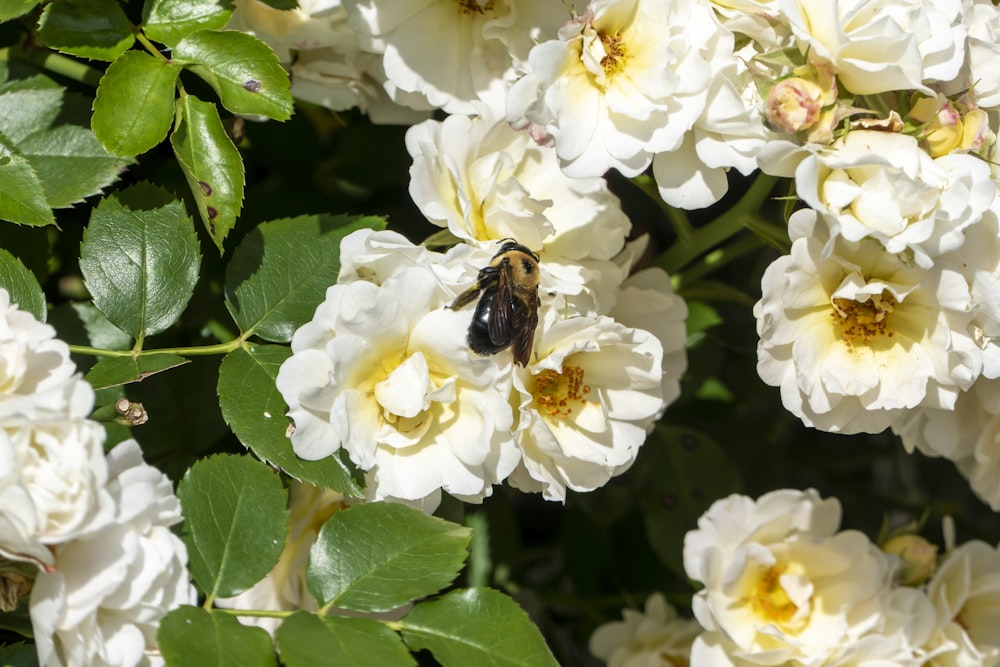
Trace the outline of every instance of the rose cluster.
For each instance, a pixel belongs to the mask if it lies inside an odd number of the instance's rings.
[[[295,452],[305,459],[320,459],[343,448],[353,463],[366,472],[370,498],[400,500],[434,510],[443,491],[468,502],[480,502],[504,479],[522,490],[542,493],[549,500],[565,500],[566,490],[590,491],[631,466],[654,421],[679,393],[678,378],[684,367],[684,302],[672,293],[665,272],[649,269],[615,285],[597,284],[609,274],[550,270],[542,253],[539,321],[530,361],[523,367],[515,364],[509,351],[481,356],[470,351],[467,335],[474,308],[452,309],[454,298],[475,282],[479,269],[489,262],[497,243],[459,244],[444,254],[414,245],[395,232],[359,230],[342,241],[340,275],[311,320],[293,334],[291,357],[282,364],[276,380],[295,426],[290,438]],[[575,293],[545,293],[545,284],[575,279]],[[592,260],[615,268],[611,276],[624,276],[625,269],[608,260]]]
[[[188,576],[186,546],[169,528],[182,520],[179,503],[166,476],[144,462],[137,442],[128,439],[104,454],[105,429],[87,418],[95,402],[92,388],[78,374],[65,343],[55,338],[55,331],[12,303],[6,290],[0,289],[0,606],[9,612],[30,592],[30,616],[40,664],[59,666],[164,664],[157,651],[156,632],[160,620],[172,608],[197,601]]]
[[[693,599],[694,616],[704,629],[691,646],[691,663],[703,667],[725,667],[784,664],[797,667],[827,665],[994,665],[1000,657],[1000,641],[995,630],[998,607],[995,582],[1000,574],[1000,549],[975,540],[950,549],[936,565],[933,550],[907,564],[921,566],[915,576],[905,577],[907,549],[885,549],[903,555],[903,560],[878,548],[862,532],[840,529],[840,503],[835,499],[821,499],[815,491],[785,490],[768,493],[755,500],[737,494],[714,503],[684,540],[684,564],[688,576],[704,585]]]

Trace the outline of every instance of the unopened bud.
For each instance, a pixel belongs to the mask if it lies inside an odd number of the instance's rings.
[[[882,550],[889,554],[896,555],[901,561],[901,566],[897,578],[900,584],[910,586],[917,586],[928,580],[935,571],[938,547],[918,535],[910,533],[903,533],[890,538],[882,545]]]

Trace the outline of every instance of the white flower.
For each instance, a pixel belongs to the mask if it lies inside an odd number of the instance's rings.
[[[422,95],[435,107],[439,107],[450,113],[472,113],[477,100],[501,100],[504,94],[505,80],[513,77],[515,64],[530,41],[556,29],[560,15],[565,19],[566,11],[553,3],[538,3],[530,0],[423,0],[343,0],[352,27],[360,33],[363,47],[370,52],[381,54],[385,75],[392,86],[402,91]]]
[[[307,588],[306,573],[310,551],[322,526],[336,512],[347,507],[348,503],[342,495],[329,489],[317,487],[292,480],[289,489],[289,530],[285,539],[285,545],[277,563],[267,576],[245,592],[231,598],[216,598],[215,605],[225,608],[282,611],[318,611],[318,604]],[[240,621],[246,625],[262,627],[273,635],[281,621],[276,618],[241,616]]]
[[[968,29],[968,74],[964,79],[960,79],[960,88],[971,87],[979,107],[993,108],[1000,107],[1000,9],[990,0],[964,0],[965,25]]]
[[[94,533],[57,547],[53,572],[40,572],[31,593],[30,612],[41,665],[73,667],[95,665],[163,665],[156,648],[156,632],[160,621],[172,608],[196,602],[196,593],[189,580],[185,545],[168,527],[182,519],[169,479],[143,462],[137,443],[131,440],[121,443],[107,455],[110,474],[108,489],[117,502],[114,522]]]
[[[806,665],[823,665],[844,646],[848,646],[881,625],[891,567],[888,558],[862,534],[856,531],[835,532],[840,519],[839,502],[821,500],[814,491],[781,490],[764,495],[757,502],[738,494],[714,503],[698,522],[698,528],[684,536],[684,562],[687,575],[706,586],[693,597],[694,615],[705,629],[735,646],[735,654],[743,661],[769,665],[793,661]]]
[[[993,203],[997,192],[988,165],[979,158],[964,154],[950,154],[934,159],[919,147],[917,139],[908,135],[868,130],[850,131],[828,149],[811,155],[801,162],[796,171],[796,193],[809,205],[823,214],[833,237],[842,236],[851,242],[870,237],[882,243],[891,254],[909,249],[920,266],[929,267],[935,257],[960,247],[964,240],[963,230],[979,220]]]
[[[1000,660],[1000,635],[996,634],[1000,622],[1000,551],[980,541],[970,541],[951,551],[942,562],[928,586],[927,593],[934,605],[941,623],[947,624],[946,633],[958,651],[968,657],[960,663],[947,653],[939,657],[934,664],[967,664],[996,665]]]
[[[964,57],[965,28],[962,22],[961,0],[778,0],[778,5],[799,43],[799,50],[814,62],[830,62],[843,86],[852,93],[861,95],[908,89],[930,91],[925,84],[932,81],[948,81],[957,75]]]
[[[514,387],[519,395],[519,419],[515,436],[524,461],[510,478],[511,485],[526,491],[541,491],[546,499],[564,501],[567,488],[579,491],[591,491],[631,466],[656,416],[662,412],[662,347],[654,335],[639,329],[630,329],[606,317],[593,318],[579,316],[560,321],[543,329],[537,340],[535,362],[514,374]]]
[[[683,298],[676,294],[665,271],[654,266],[635,273],[623,282],[615,304],[608,315],[625,326],[644,330],[653,334],[660,342],[663,349],[662,378],[662,395],[665,407],[672,403],[680,394],[680,379],[687,367],[686,340],[686,321],[688,310]]]
[[[598,310],[607,297],[602,290],[612,289],[623,277],[609,260],[622,249],[631,225],[603,178],[570,179],[561,172],[553,149],[536,145],[526,133],[514,131],[503,119],[497,120],[488,108],[480,104],[478,117],[450,116],[444,122],[428,121],[409,128],[405,143],[414,160],[410,170],[410,196],[431,223],[447,228],[457,238],[489,250],[490,254],[476,258],[484,264],[491,258],[496,242],[510,237],[539,254],[541,270],[541,290],[570,297],[581,296],[581,310]]]
[[[89,420],[53,420],[47,423],[9,420],[0,423],[0,554],[8,558],[33,562],[46,569],[51,569],[56,563],[51,549],[109,522],[113,511],[113,500],[105,489],[108,473],[103,448],[105,433],[102,426]]]
[[[12,417],[22,417],[33,420],[51,418],[66,419],[87,417],[93,406],[93,392],[89,384],[82,380],[76,372],[76,367],[69,357],[69,348],[64,342],[55,338],[55,330],[50,326],[39,322],[29,313],[21,310],[11,302],[9,293],[0,287],[0,420]]]
[[[757,169],[757,155],[770,135],[764,124],[759,93],[745,63],[755,55],[746,47],[738,53],[734,52],[734,35],[727,30],[718,30],[702,48],[705,59],[711,64],[710,84],[703,110],[681,145],[674,150],[658,153],[653,160],[653,172],[660,196],[669,204],[686,209],[704,208],[720,200],[728,190],[728,170],[733,167],[745,176]]]
[[[288,63],[293,60],[293,52],[303,51],[336,45],[342,47],[345,40],[354,42],[357,51],[357,39],[350,39],[351,32],[347,25],[347,16],[339,0],[302,0],[291,10],[278,10],[259,0],[234,0],[232,17],[227,28],[252,34],[268,44],[275,52],[281,62]]]
[[[465,338],[472,312],[446,309],[454,296],[423,262],[433,254],[424,250],[398,256],[398,270],[383,264],[382,272],[346,261],[376,281],[356,280],[330,287],[313,320],[299,329],[292,338],[292,355],[280,368],[276,385],[290,407],[289,415],[296,424],[291,443],[298,456],[313,460],[323,458],[343,447],[357,466],[372,473],[376,498],[390,497],[412,501],[438,495],[441,489],[466,500],[477,501],[490,494],[492,485],[503,480],[519,458],[509,431],[514,417],[509,402],[509,356],[480,357],[471,355]],[[354,238],[341,247],[357,247]]]
[[[666,600],[662,593],[655,593],[646,600],[644,611],[622,609],[623,620],[606,623],[596,628],[589,640],[589,649],[592,654],[606,663],[610,667],[628,667],[632,665],[642,665],[648,667],[672,667],[676,665],[688,664],[692,642],[700,631],[700,626],[693,620],[680,618],[675,610]]]
[[[758,329],[758,373],[767,384],[780,387],[783,405],[806,424],[823,430],[848,433],[878,432],[895,423],[906,409],[924,406],[951,409],[959,392],[969,388],[982,371],[982,354],[968,332],[972,314],[968,282],[959,272],[940,263],[929,269],[914,268],[870,239],[851,244],[840,239],[825,248],[822,226],[816,226],[816,212],[807,209],[795,213],[790,221],[791,254],[778,259],[766,269],[762,282],[762,299],[753,307]]]
[[[358,35],[348,24],[347,14],[340,0],[304,0],[291,10],[277,10],[258,0],[236,0],[228,28],[253,34],[273,48],[282,64],[290,71],[292,83],[291,92],[296,98],[319,104],[332,110],[343,110],[358,106],[373,122],[410,124],[425,117],[428,106],[418,98],[400,98],[400,102],[424,111],[419,112],[397,105],[384,88],[385,79],[379,57],[361,51]]]
[[[690,0],[591,0],[586,12],[561,28],[558,39],[537,44],[529,55],[530,73],[513,85],[507,95],[508,119],[519,127],[534,125],[533,133],[551,135],[564,172],[573,177],[598,176],[613,167],[626,176],[636,176],[648,167],[654,154],[677,150],[705,107],[714,68],[707,59],[723,30],[707,7]]]
[[[54,330],[10,303],[9,292],[0,288],[0,554],[11,559],[31,562],[43,568],[51,568],[55,562],[51,549],[96,528],[108,520],[112,502],[104,488],[108,475],[103,450],[104,428],[85,419],[93,405],[94,395],[90,385],[78,376],[67,345],[54,337]]]

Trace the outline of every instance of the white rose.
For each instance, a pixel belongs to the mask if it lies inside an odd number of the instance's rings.
[[[689,0],[592,0],[583,16],[575,18],[560,30],[559,38],[536,45],[529,56],[530,74],[513,85],[507,97],[508,119],[518,127],[534,126],[536,136],[548,135],[552,140],[564,171],[572,177],[596,177],[613,167],[626,176],[636,176],[649,166],[654,154],[677,150],[704,109],[712,79],[711,48],[724,30],[707,7]]]
[[[622,610],[623,620],[606,623],[595,629],[589,640],[589,649],[592,654],[606,663],[608,667],[628,667],[632,665],[641,665],[670,667],[672,665],[689,664],[691,644],[700,631],[700,626],[693,620],[681,618],[661,593],[655,593],[646,600],[643,612],[630,609]]]
[[[345,447],[353,463],[372,474],[375,498],[391,497],[415,502],[439,494],[442,489],[465,500],[479,501],[514,468],[518,457],[509,432],[513,418],[508,401],[510,356],[484,357],[470,354],[466,333],[474,309],[447,310],[454,296],[424,264],[400,254],[398,271],[383,265],[383,273],[367,268],[378,284],[363,279],[331,286],[315,317],[292,336],[292,355],[280,368],[276,385],[290,407],[289,413],[296,425],[291,444],[300,457],[316,460]]]
[[[450,116],[442,122],[428,121],[409,128],[405,141],[413,160],[409,193],[423,214],[434,224],[447,228],[457,238],[495,253],[497,242],[511,237],[539,255],[542,291],[570,297],[581,311],[597,312],[622,277],[609,260],[622,249],[631,225],[603,178],[570,179],[560,171],[554,149],[536,145],[526,133],[514,131],[503,119],[496,119],[488,108],[480,104],[478,117]],[[491,255],[480,259],[488,264]]]
[[[834,532],[839,522],[839,503],[820,500],[814,491],[803,492],[784,490],[767,494],[756,501],[737,495],[717,502],[699,519],[698,528],[684,536],[684,563],[688,576],[706,585],[693,599],[695,616],[711,637],[715,632],[725,638],[717,651],[723,654],[707,664],[725,664],[725,655],[735,655],[743,662],[772,665],[791,661],[807,665],[825,664],[844,646],[849,646],[881,625],[891,567],[889,559],[859,531]]]
[[[849,92],[861,95],[908,89],[930,91],[924,83],[932,81],[947,81],[956,76],[963,61],[966,31],[962,19],[961,0],[786,0],[778,0],[778,5],[799,43],[799,50],[813,60],[824,61],[832,64],[842,84]]]
[[[69,348],[64,342],[55,338],[55,330],[50,326],[39,322],[29,313],[20,310],[17,305],[11,303],[9,293],[0,287],[0,420],[12,417],[24,417],[29,419],[64,418],[86,418],[93,406],[93,390],[76,372],[76,367],[69,357]]]
[[[451,113],[474,113],[474,104],[481,100],[502,101],[506,80],[514,76],[516,52],[532,33],[546,32],[550,27],[541,25],[557,15],[554,10],[540,11],[538,3],[509,0],[502,2],[479,0],[457,3],[452,0],[425,0],[421,2],[400,0],[343,0],[351,25],[360,35],[364,49],[381,55],[385,74],[390,84],[399,90],[424,96],[430,104]],[[433,36],[448,36],[444,40]]]
[[[795,173],[797,194],[810,206],[823,214],[834,238],[841,236],[852,242],[871,237],[883,244],[891,254],[911,250],[919,266],[930,267],[934,258],[961,246],[964,241],[963,230],[978,221],[993,203],[997,192],[988,165],[973,155],[951,154],[933,159],[919,147],[917,139],[908,135],[867,130],[850,131],[826,150],[812,154],[800,163]]]
[[[45,423],[5,420],[0,425],[0,553],[8,558],[33,562],[48,570],[54,566],[53,548],[108,523],[113,515],[113,499],[105,488],[108,472],[103,450],[105,435],[104,428],[95,422],[81,419],[73,420],[67,419]]]
[[[816,212],[806,209],[793,215],[789,225],[793,243],[790,254],[771,263],[762,280],[762,299],[753,307],[761,340],[758,346],[758,373],[767,384],[780,387],[783,405],[807,425],[836,433],[879,432],[895,423],[906,410],[919,406],[952,409],[958,393],[969,388],[982,372],[982,353],[970,336],[971,302],[967,280],[957,271],[940,263],[929,269],[914,268],[870,239],[851,244],[840,239],[825,245],[822,226],[816,224]]]
[[[614,306],[609,313],[611,317],[625,326],[645,330],[657,337],[663,349],[662,386],[664,408],[673,402],[680,394],[680,379],[687,368],[686,341],[686,319],[689,311],[683,298],[676,294],[665,271],[654,266],[638,272],[625,280],[620,289]]]
[[[515,437],[523,458],[521,465],[510,478],[511,485],[526,491],[541,491],[546,499],[564,501],[567,488],[579,491],[591,491],[631,466],[655,419],[662,411],[662,347],[654,335],[639,329],[629,329],[609,318],[571,317],[543,329],[537,341],[535,362],[514,375],[514,387],[519,395],[519,415]]]
[[[979,541],[970,541],[956,548],[946,556],[928,585],[927,592],[934,605],[941,623],[950,625],[947,630],[957,651],[966,654],[975,664],[996,665],[1000,659],[1000,637],[997,632],[1000,622],[1000,553],[996,548]],[[947,665],[953,658],[946,653],[936,660],[934,664]]]
[[[182,519],[169,479],[143,462],[137,443],[132,440],[117,445],[108,456],[111,477],[107,488],[116,501],[114,522],[89,535],[64,544],[55,550],[55,565],[51,572],[41,572],[35,581],[30,600],[30,614],[41,664],[62,667],[86,667],[92,665],[163,665],[156,647],[156,631],[161,619],[171,610],[183,604],[195,604],[196,594],[189,581],[186,550],[183,543],[168,527]]]

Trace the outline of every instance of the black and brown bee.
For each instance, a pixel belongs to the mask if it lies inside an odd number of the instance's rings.
[[[510,347],[515,363],[525,367],[530,360],[538,317],[539,258],[535,253],[511,239],[506,239],[489,264],[479,271],[476,282],[472,287],[456,297],[449,307],[453,309],[463,308],[481,294],[469,327],[467,338],[470,348],[478,354],[491,355]]]

